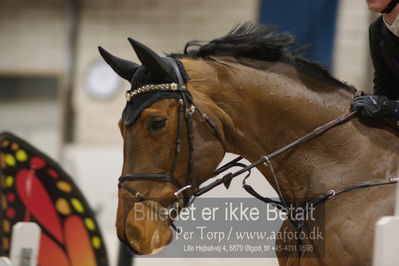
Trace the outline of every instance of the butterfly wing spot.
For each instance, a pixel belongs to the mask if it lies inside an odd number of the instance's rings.
[[[2,147],[4,148],[8,147],[8,146],[10,143],[10,141],[8,140],[4,140],[2,143]]]
[[[13,151],[16,151],[19,147],[18,143],[12,143],[11,148]]]
[[[40,169],[44,167],[46,163],[45,162],[42,158],[36,157],[32,157],[32,159],[30,161],[30,167],[34,169]]]
[[[11,167],[15,166],[16,162],[14,157],[12,157],[14,156],[10,154],[6,154],[5,157],[5,161],[6,165],[11,166]]]
[[[79,200],[75,198],[71,198],[71,203],[73,207],[78,213],[82,213],[84,212],[84,208],[80,201]]]
[[[12,187],[14,183],[14,178],[11,176],[7,176],[5,180],[5,183],[6,187]]]
[[[16,159],[21,162],[22,162],[26,161],[28,157],[26,152],[23,150],[21,149],[17,151],[15,157],[16,155]]]
[[[64,181],[59,181],[58,183],[57,181],[57,185],[56,183],[58,189],[64,192],[69,193],[72,191],[72,186],[68,183]]]
[[[90,218],[85,218],[85,220],[84,221],[86,226],[89,230],[94,231],[96,229],[94,221]]]
[[[101,246],[101,239],[99,237],[95,236],[92,238],[92,244],[95,249],[99,249]]]
[[[53,169],[49,168],[51,169],[47,169],[49,170],[47,171],[50,176],[55,179],[58,179],[59,177],[58,173]]]
[[[3,228],[4,232],[9,233],[11,229],[11,226],[9,220],[4,219],[3,224]]]
[[[58,212],[64,215],[68,215],[71,214],[71,210],[70,206],[67,201],[67,200],[63,198],[59,198],[55,203],[56,208]]]
[[[11,219],[15,217],[16,212],[14,208],[9,208],[6,210],[6,214],[7,218]]]

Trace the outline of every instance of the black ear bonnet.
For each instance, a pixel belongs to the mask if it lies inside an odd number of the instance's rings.
[[[99,46],[100,54],[113,70],[123,78],[127,79],[131,84],[131,89],[126,92],[132,92],[146,85],[166,84],[167,83],[186,84],[189,78],[180,60],[170,57],[161,57],[144,45],[134,40],[130,39],[129,40],[142,64],[138,65],[132,62],[114,56]],[[153,103],[161,99],[168,98],[180,99],[181,95],[179,91],[167,91],[157,90],[139,94],[129,101],[128,100],[122,114],[122,119],[126,127],[131,126],[138,118],[143,110],[148,107]]]
[[[167,91],[153,91],[138,95],[132,100],[126,103],[126,105],[122,113],[122,118],[126,127],[131,126],[138,118],[143,110],[148,107],[153,103],[161,99],[168,98],[174,98],[178,99],[181,97],[179,92]],[[131,83],[131,91],[137,90],[139,88],[145,85],[158,84],[169,83],[174,82],[178,84],[178,80],[175,73],[173,72],[175,76],[174,80],[168,77],[161,77],[155,73],[148,71],[145,66],[141,66],[136,72],[133,77]],[[182,64],[178,59],[170,58],[171,60],[175,60],[178,66],[180,72],[183,78],[184,85],[189,79],[187,73],[186,73]]]

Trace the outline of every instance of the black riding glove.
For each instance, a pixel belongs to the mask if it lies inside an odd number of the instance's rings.
[[[398,110],[398,102],[389,99],[385,96],[371,95],[361,96],[355,98],[352,103],[351,107],[353,111],[358,110],[363,117],[396,117]]]

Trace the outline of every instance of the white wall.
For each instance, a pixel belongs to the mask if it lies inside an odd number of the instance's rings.
[[[367,8],[365,1],[361,0],[340,0],[337,19],[333,66],[335,76],[339,79],[348,83],[358,88],[369,92],[372,87],[370,71],[370,62],[368,38],[368,28],[371,21],[371,16],[370,12]]]
[[[0,11],[0,76],[50,76],[58,79],[59,91],[62,92],[67,60],[67,28],[64,1],[55,0],[51,1],[40,0],[36,1],[21,1],[2,0]],[[61,101],[56,100],[52,101],[21,102],[17,103],[1,99],[0,108],[0,131],[10,131],[27,140],[54,158],[58,160],[61,146],[61,126],[62,108]]]

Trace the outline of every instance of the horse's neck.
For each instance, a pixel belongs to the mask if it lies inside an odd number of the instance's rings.
[[[233,120],[233,128],[225,128],[226,140],[230,152],[237,153],[252,161],[285,145],[308,133],[317,127],[343,114],[348,112],[351,100],[351,94],[344,89],[330,88],[317,89],[316,86],[332,87],[337,85],[317,80],[307,75],[298,73],[293,67],[281,64],[270,65],[268,71],[263,71],[235,64],[227,63],[222,65],[223,71],[219,69],[218,80],[219,84],[217,94],[214,88],[202,90]],[[273,161],[284,197],[295,198],[312,197],[329,189],[342,187],[366,180],[371,180],[386,177],[388,171],[397,169],[397,156],[398,142],[395,136],[384,130],[367,128],[355,119],[328,131],[323,135],[280,156]],[[270,183],[275,186],[274,182],[270,178],[270,172],[262,166],[258,169],[268,178]]]

